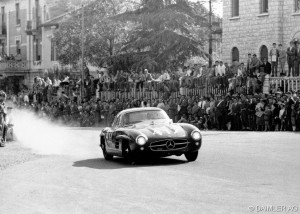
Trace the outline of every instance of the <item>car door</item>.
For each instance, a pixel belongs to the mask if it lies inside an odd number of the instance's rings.
[[[115,143],[116,141],[116,130],[118,129],[120,120],[120,115],[116,116],[112,125],[110,129],[108,131],[107,129],[106,137],[107,149],[111,152],[115,153],[119,150],[116,147]]]
[[[114,119],[113,123],[112,123],[111,127],[110,127],[106,129],[105,138],[107,149],[109,149],[109,150],[114,148],[113,141],[113,136],[112,138],[115,128],[118,118],[118,117],[117,115]]]

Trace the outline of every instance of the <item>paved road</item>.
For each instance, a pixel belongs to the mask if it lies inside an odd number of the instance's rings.
[[[300,211],[300,134],[288,133],[267,133],[207,132],[203,134],[204,142],[197,162],[187,163],[183,157],[172,157],[144,163],[137,165],[129,165],[122,159],[117,159],[111,162],[105,161],[98,147],[98,130],[63,130],[59,140],[52,136],[53,145],[49,146],[49,138],[44,141],[40,139],[39,144],[27,142],[22,144],[32,148],[34,153],[40,154],[35,158],[7,167],[0,171],[0,214],[36,213],[147,213],[256,213],[265,206],[294,206],[293,211]],[[22,145],[16,144],[8,145],[5,149]],[[254,206],[254,212],[249,211],[249,206]],[[70,136],[69,140],[64,136]]]

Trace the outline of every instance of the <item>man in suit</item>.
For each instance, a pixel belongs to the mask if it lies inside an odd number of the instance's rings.
[[[226,97],[218,102],[216,106],[216,112],[217,126],[218,130],[226,130],[226,128],[228,108],[227,103],[228,105],[229,96],[226,96]]]
[[[295,64],[295,76],[297,77],[299,76],[300,60],[300,42],[295,43],[297,44],[295,50],[295,62],[294,60]]]
[[[270,76],[271,72],[271,63],[269,63],[266,57],[264,59],[263,57],[263,62],[261,66],[260,65],[260,70],[264,72],[265,74],[269,74]]]
[[[286,76],[291,76],[291,73],[294,77],[295,75],[294,61],[295,59],[295,47],[293,42],[291,40],[290,45],[289,49],[288,47],[286,54],[287,52],[287,59],[288,67],[289,71],[288,69],[288,75]]]

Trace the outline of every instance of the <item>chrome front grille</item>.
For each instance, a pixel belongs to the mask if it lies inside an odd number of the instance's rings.
[[[185,139],[177,140],[170,139],[167,139],[163,140],[157,141],[150,143],[150,144],[149,148],[153,151],[174,151],[182,149],[185,149],[188,145],[189,142]]]

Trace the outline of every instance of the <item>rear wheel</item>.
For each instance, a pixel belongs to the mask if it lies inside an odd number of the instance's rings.
[[[103,155],[106,161],[107,159],[108,161],[113,159],[113,155],[108,154],[106,148],[105,143],[103,144],[102,144],[101,148],[102,146]]]
[[[198,151],[194,152],[189,152],[185,153],[185,156],[188,162],[192,162],[196,160],[198,156]]]

